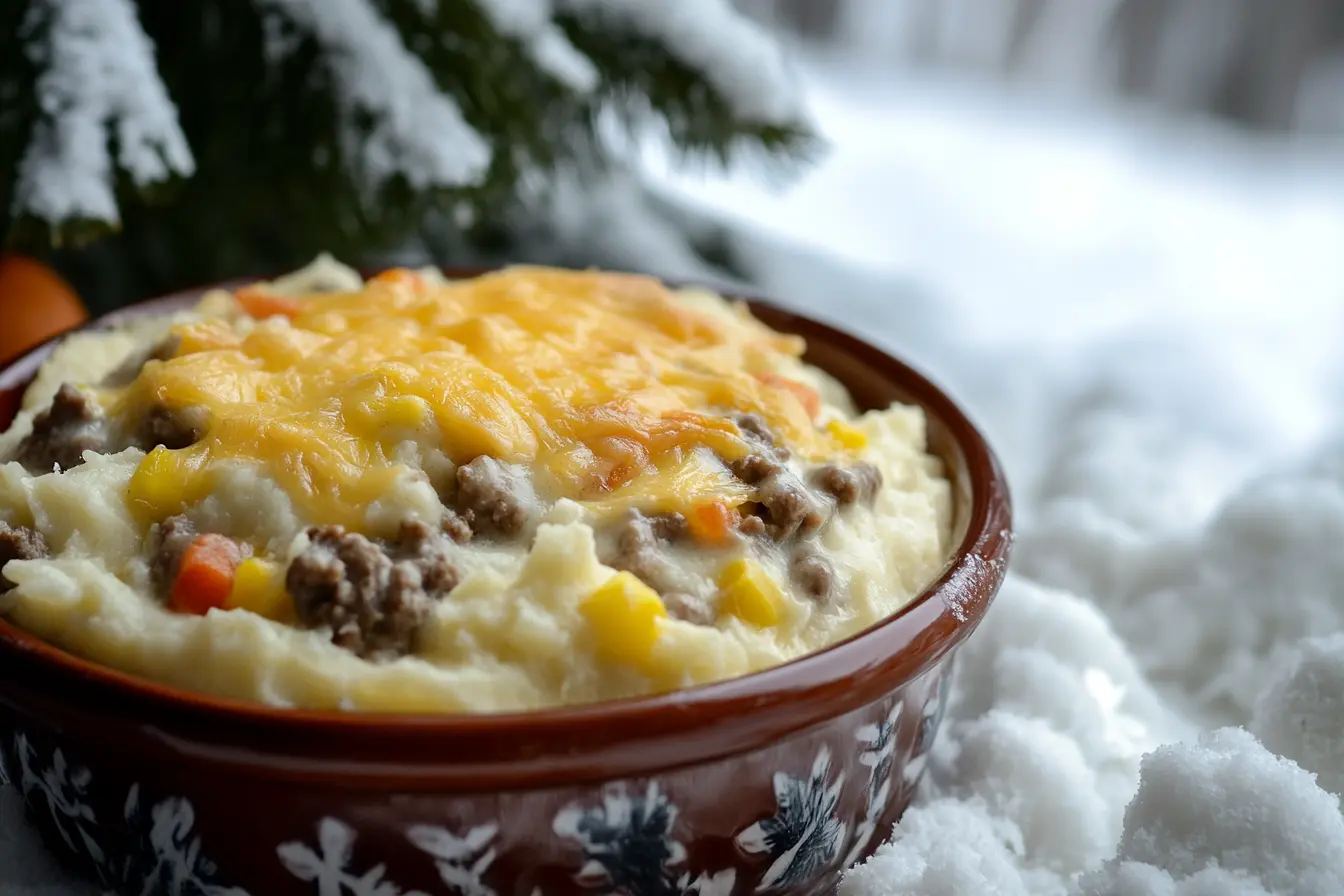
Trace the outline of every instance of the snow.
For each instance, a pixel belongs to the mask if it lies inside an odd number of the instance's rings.
[[[115,167],[140,188],[194,173],[194,161],[155,65],[153,45],[140,26],[131,0],[47,0],[33,4],[25,27],[45,27],[49,37],[44,41],[27,41],[27,50],[42,71],[37,83],[37,98],[44,118],[36,127],[19,166],[12,211],[16,216],[27,214],[52,223],[78,218],[116,224],[120,219],[115,194]],[[109,148],[112,140],[119,149],[115,161]]]
[[[1079,884],[1083,894],[1159,893],[1168,879],[1184,889],[1195,889],[1194,877],[1205,875],[1199,885],[1212,893],[1218,868],[1225,880],[1242,880],[1246,891],[1306,896],[1344,892],[1344,823],[1337,798],[1319,789],[1312,774],[1287,759],[1270,754],[1249,732],[1240,728],[1222,728],[1201,735],[1196,742],[1165,746],[1144,758],[1139,789],[1128,809],[1116,858],[1107,867],[1084,876]]]
[[[798,124],[802,116],[796,78],[776,40],[732,8],[728,0],[679,0],[673,3],[662,0],[557,0],[557,9],[585,16],[607,17],[632,29],[636,33],[662,43],[686,65],[697,71],[727,98],[734,113],[747,122],[784,126]]]
[[[491,159],[491,150],[484,138],[467,123],[455,101],[441,93],[424,62],[406,48],[397,30],[366,0],[254,0],[260,10],[279,15],[295,27],[311,35],[322,48],[336,82],[338,101],[347,133],[343,142],[347,158],[355,160],[373,188],[399,175],[415,190],[475,185],[484,177]],[[272,49],[283,46],[272,37]],[[373,124],[366,134],[368,120]]]
[[[663,197],[736,222],[728,253],[774,296],[864,333],[915,360],[969,407],[1002,454],[1014,486],[1019,537],[1010,578],[982,627],[962,652],[958,681],[926,784],[889,845],[844,880],[841,896],[994,894],[1113,896],[1344,893],[1344,826],[1337,797],[1344,782],[1344,515],[1344,360],[1338,348],[1344,315],[1344,170],[1312,148],[1238,136],[1199,121],[1178,127],[1131,110],[1104,110],[929,78],[860,79],[833,61],[810,70],[809,99],[834,150],[817,171],[787,192],[745,177],[719,180],[669,171],[657,146],[648,155]],[[637,265],[657,231],[647,226],[615,258]],[[656,258],[660,272],[679,267],[675,244]]]
[[[1019,537],[1009,579],[983,624],[962,650],[948,711],[919,794],[891,842],[844,879],[841,896],[1327,896],[1344,892],[1344,600],[1344,354],[1337,348],[1344,317],[1344,171],[1306,146],[1275,145],[1196,124],[1177,128],[1121,110],[1095,111],[942,81],[864,80],[832,66],[809,71],[809,101],[834,150],[814,173],[783,194],[750,181],[667,175],[651,156],[659,194],[650,200],[623,181],[552,210],[574,247],[600,237],[606,264],[702,276],[707,270],[667,221],[649,216],[650,206],[675,201],[696,242],[713,237],[709,211],[733,221],[727,250],[782,301],[854,329],[914,360],[969,408],[1003,457],[1013,484]],[[0,889],[19,895],[61,892],[58,877],[21,825],[13,793],[0,790],[0,870]]]
[[[1307,639],[1301,643],[1289,666],[1265,689],[1255,707],[1250,727],[1267,748],[1294,761],[1303,768],[1316,774],[1319,786],[1338,797],[1344,795],[1344,634],[1337,633],[1328,637]]]
[[[585,94],[594,89],[598,82],[598,73],[592,62],[572,45],[552,19],[553,9],[550,0],[483,0],[481,8],[499,32],[523,41],[539,67],[572,89]]]

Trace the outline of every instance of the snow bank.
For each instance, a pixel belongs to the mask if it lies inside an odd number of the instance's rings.
[[[1338,347],[1344,327],[1344,171],[1299,149],[1250,143],[1210,130],[1164,128],[1132,116],[1051,109],[958,86],[846,81],[832,71],[812,71],[812,101],[836,152],[794,193],[778,197],[745,179],[721,183],[660,174],[664,193],[748,222],[757,230],[732,242],[733,255],[778,296],[843,325],[862,319],[869,336],[905,353],[949,387],[977,416],[1004,457],[1014,484],[1019,536],[1009,581],[963,658],[928,780],[890,843],[842,882],[842,895],[1217,896],[1344,893],[1344,651],[1344,583],[1344,361]]]
[[[1224,728],[1202,735],[1196,743],[1162,747],[1144,760],[1140,788],[1128,810],[1116,859],[1103,870],[1083,876],[1079,889],[1088,896],[1228,891],[1308,896],[1344,892],[1344,823],[1337,798],[1319,789],[1312,775],[1289,760],[1272,755],[1242,728]]]
[[[1344,796],[1344,633],[1304,641],[1289,667],[1262,695],[1255,708],[1251,728],[1266,747],[1294,761],[1307,770],[1316,774],[1318,785],[1338,797]]]

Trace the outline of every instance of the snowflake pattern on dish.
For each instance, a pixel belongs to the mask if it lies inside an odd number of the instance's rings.
[[[914,786],[921,776],[927,764],[930,752],[945,711],[948,697],[947,676],[941,673],[933,686],[934,692],[924,704],[915,746],[903,770],[903,780],[907,786]]]
[[[142,802],[138,783],[131,785],[124,803],[124,820],[131,839],[126,849],[113,854],[106,844],[98,842],[99,821],[88,799],[93,777],[88,769],[68,761],[62,749],[56,748],[45,758],[26,734],[16,730],[12,739],[19,772],[15,783],[31,807],[45,806],[55,830],[70,850],[89,861],[101,885],[110,891],[138,896],[248,896],[247,891],[218,882],[216,866],[203,853],[199,839],[193,836],[196,813],[188,800],[172,796],[150,806]]]
[[[13,750],[17,763],[17,774],[14,781],[27,802],[35,810],[44,807],[54,829],[71,852],[88,860],[102,876],[107,860],[102,848],[93,835],[98,823],[93,809],[88,802],[88,789],[93,778],[89,769],[70,765],[62,749],[55,749],[45,763],[26,733],[17,730],[13,734]]]
[[[277,848],[277,855],[284,866],[295,878],[316,884],[318,896],[427,896],[416,891],[403,892],[399,886],[385,878],[386,868],[384,864],[377,864],[362,874],[350,870],[356,833],[350,826],[335,818],[325,817],[318,824],[318,842],[316,851],[306,843],[295,841],[282,844]]]
[[[604,794],[601,806],[594,807],[572,804],[561,810],[553,821],[554,833],[581,844],[586,862],[574,878],[581,885],[605,893],[620,893],[626,896],[730,896],[737,876],[734,868],[692,877],[688,870],[679,870],[686,860],[686,849],[672,835],[678,812],[677,807],[655,781],[650,781],[642,794],[632,794],[624,787],[609,788]]]
[[[202,853],[199,838],[194,836],[195,812],[189,800],[173,796],[149,807],[141,804],[138,783],[129,789],[123,816],[132,835],[132,842],[119,868],[111,868],[121,892],[143,896],[249,896],[244,890],[219,883],[216,865]]]
[[[122,814],[129,840],[112,855],[100,838],[99,820],[89,798],[94,775],[59,749],[42,750],[23,732],[15,731],[5,777],[37,811],[46,811],[53,830],[71,851],[88,859],[105,890],[142,896],[249,896],[245,890],[224,883],[195,833],[196,809],[181,796],[147,802],[138,783],[129,786]],[[738,876],[733,867],[694,874],[687,867],[687,849],[673,835],[679,809],[657,781],[650,781],[639,791],[620,785],[606,789],[599,805],[572,803],[554,816],[553,832],[582,846],[584,863],[573,879],[596,893],[630,896],[732,896]],[[798,777],[779,771],[772,776],[777,812],[740,831],[734,841],[747,854],[765,854],[771,861],[755,891],[779,890],[806,883],[836,864],[848,827],[836,814],[845,774],[833,772],[830,749],[821,747],[808,774]],[[313,884],[316,896],[427,896],[389,880],[384,862],[361,871],[352,867],[357,831],[339,819],[324,816],[317,826],[316,844],[292,840],[277,847],[275,853],[284,868],[297,879]],[[498,896],[485,878],[496,858],[497,823],[488,823],[458,834],[438,825],[418,824],[405,831],[410,843],[433,859],[447,892],[460,896]],[[895,728],[903,708],[898,700],[882,722],[861,727],[855,736],[866,746],[858,761],[870,769],[866,819],[857,827],[847,864],[870,842],[891,790]],[[945,698],[942,688],[926,705],[921,734],[937,724]]]
[[[772,861],[755,891],[792,887],[805,882],[818,875],[837,858],[847,829],[836,812],[845,776],[842,772],[832,777],[830,750],[823,746],[815,759],[810,774],[804,777],[795,777],[784,772],[776,772],[773,779],[777,810],[773,816],[757,822],[737,835],[736,844],[748,854],[766,853]]]
[[[408,830],[407,837],[416,847],[434,857],[441,879],[457,896],[496,896],[495,891],[484,883],[484,876],[495,859],[495,851],[491,844],[498,831],[496,823],[472,827],[464,836],[459,837],[441,826],[415,825]]]
[[[891,795],[891,778],[894,761],[895,733],[905,703],[898,699],[882,722],[861,726],[854,736],[866,746],[859,758],[859,762],[870,769],[866,795],[865,817],[856,829],[854,842],[844,861],[844,867],[852,866],[871,840],[876,830],[878,820],[886,809]]]

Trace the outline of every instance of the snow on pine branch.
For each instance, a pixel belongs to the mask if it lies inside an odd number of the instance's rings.
[[[46,23],[48,30],[44,40],[30,40],[28,50],[42,70],[35,88],[42,115],[18,168],[12,212],[17,216],[31,215],[53,224],[78,218],[119,224],[111,141],[118,147],[115,164],[139,188],[194,173],[193,157],[155,64],[153,45],[139,24],[131,0],[40,0],[31,10],[29,24]]]
[[[363,172],[375,187],[400,174],[413,189],[465,186],[480,182],[489,166],[492,152],[484,139],[464,118],[458,105],[439,90],[423,61],[407,49],[396,29],[371,6],[368,0],[254,0],[261,11],[276,13],[310,36],[322,47],[337,83],[337,99],[344,121],[347,158],[361,158]],[[372,120],[372,130],[365,135],[360,128],[365,117]]]
[[[519,40],[525,45],[539,68],[576,92],[587,93],[596,87],[600,76],[591,61],[574,47],[553,20],[553,7],[550,0],[480,0],[481,9],[500,33]],[[440,0],[421,0],[422,10],[428,14],[438,7]]]
[[[800,89],[780,47],[770,36],[731,7],[726,0],[556,0],[559,10],[596,17],[608,16],[645,37],[661,43],[684,64],[696,70],[728,99],[735,114],[745,120],[761,124],[785,126],[798,124],[805,118]]]

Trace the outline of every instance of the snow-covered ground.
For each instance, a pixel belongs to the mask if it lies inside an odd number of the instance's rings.
[[[820,168],[787,193],[748,181],[661,176],[665,192],[740,220],[758,233],[738,241],[752,268],[779,295],[903,351],[968,405],[990,433],[1013,478],[1020,536],[1009,583],[963,655],[959,685],[929,785],[882,853],[846,878],[843,896],[1079,893],[1088,896],[1228,896],[1265,893],[1322,896],[1344,893],[1344,635],[1344,573],[1344,162],[1195,125],[1176,129],[1127,112],[1086,110],[944,82],[865,79],[831,66],[811,70],[811,101],[834,150]]]
[[[834,148],[825,161],[788,192],[777,194],[748,180],[658,176],[663,193],[740,222],[732,250],[776,295],[902,351],[960,398],[986,428],[1013,476],[1020,537],[1012,574],[988,619],[962,653],[959,684],[927,786],[890,845],[844,881],[844,896],[1050,896],[1219,896],[1344,894],[1344,637],[1328,638],[1344,628],[1344,195],[1344,165],[1201,128],[1177,131],[1127,114],[1078,110],[955,84],[869,79],[828,66],[809,70],[810,100]],[[69,892],[21,827],[15,798],[0,791],[0,885],[14,896]],[[610,211],[585,223],[623,237],[629,265],[695,270],[687,256],[649,257],[672,242],[629,219],[615,196]]]

